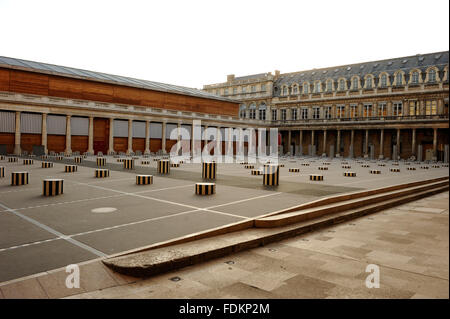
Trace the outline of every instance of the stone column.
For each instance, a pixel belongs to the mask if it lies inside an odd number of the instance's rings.
[[[437,128],[433,128],[433,160],[437,160],[437,130],[438,130]]]
[[[190,142],[191,148],[190,153],[193,158],[194,154],[195,145],[194,138],[194,120],[191,124],[191,126],[190,139],[191,137]]]
[[[88,148],[87,152],[90,154],[94,154],[94,149],[93,145],[94,139],[94,117],[90,116],[89,118],[89,122],[88,139]]]
[[[380,134],[380,151],[379,158],[382,159],[384,158],[384,129],[381,129]]]
[[[65,154],[67,155],[71,155],[72,152],[71,147],[71,115],[67,115],[66,118],[66,143]]]
[[[289,128],[288,133],[288,147],[287,151],[290,156],[292,155],[291,148],[291,142],[292,142],[291,138],[292,134],[291,135],[291,131]]]
[[[336,149],[337,147],[336,152],[336,157],[340,157],[340,145],[341,135],[341,131],[339,128],[337,131],[337,140]]]
[[[322,156],[323,155],[325,154],[326,156],[326,144],[327,134],[327,130],[325,129],[323,133],[323,151],[322,154],[323,152]]]
[[[109,136],[109,143],[108,154],[114,153],[114,118],[110,118]]]
[[[400,130],[398,127],[397,132],[396,138],[396,142],[397,148],[396,146],[397,152],[397,158],[395,158],[395,161],[396,159],[397,161],[400,156],[400,137],[401,139],[400,134]]]
[[[177,125],[177,145],[176,149],[177,155],[178,155],[181,148],[181,122],[178,122]]]
[[[350,149],[350,155],[349,157],[353,158],[354,156],[354,130],[351,130],[351,134]]]
[[[369,155],[368,152],[369,136],[369,131],[370,130],[366,129],[365,134],[365,140],[364,151],[364,155],[365,157]]]
[[[146,120],[145,135],[145,147],[144,154],[150,154],[150,121],[148,120]]]
[[[414,127],[412,130],[412,153],[411,155],[416,157],[416,130]]]
[[[128,121],[128,142],[127,155],[131,154],[133,151],[132,143],[133,141],[133,121],[134,120],[130,119]]]
[[[244,136],[243,129],[241,126],[239,129],[239,143],[238,141],[239,147],[239,154],[242,156],[244,156]]]
[[[303,142],[303,130],[300,130],[299,133],[299,155],[302,156],[303,154],[303,146],[302,148]]]
[[[21,113],[20,111],[16,111],[15,122],[15,139],[14,154],[16,155],[20,155],[21,153]]]
[[[43,113],[42,116],[41,135],[41,144],[44,148],[44,153],[47,154],[48,154],[47,141],[47,113]]]
[[[229,127],[228,130],[228,136],[227,155],[230,155],[228,156],[233,157],[233,138],[232,129],[234,128]]]
[[[162,153],[165,154],[166,152],[166,120],[163,120],[162,125],[162,144],[161,149],[162,147]]]
[[[444,107],[444,103],[443,99],[438,99],[437,102],[437,113],[438,115],[443,114]]]
[[[221,156],[222,154],[222,141],[221,130],[220,126],[217,126],[216,129],[216,139],[215,143],[216,143],[217,154],[213,154],[216,155]]]

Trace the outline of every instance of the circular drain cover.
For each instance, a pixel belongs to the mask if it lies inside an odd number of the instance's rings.
[[[111,207],[99,207],[101,208],[96,208],[91,210],[92,213],[111,213],[117,211],[117,208]]]

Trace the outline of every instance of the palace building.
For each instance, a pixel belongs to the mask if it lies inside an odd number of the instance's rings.
[[[213,135],[219,131],[225,136],[225,128],[248,128],[248,123],[238,117],[239,103],[235,100],[210,94],[201,90],[73,68],[4,57],[0,57],[0,154],[60,153],[71,154],[75,152],[95,154],[100,153],[168,153],[174,144],[181,139],[190,139],[191,134],[180,134],[184,132],[193,133],[193,121],[201,120],[202,130]],[[223,149],[228,137],[224,137],[222,144]],[[172,130],[177,130],[177,134],[171,135]]]
[[[282,74],[278,71],[238,77],[229,74],[225,83],[204,85],[203,91],[240,102],[239,117],[258,122],[260,126],[275,127],[281,132],[280,151],[285,154],[296,155],[307,155],[402,159],[413,158],[419,160],[436,160],[448,162],[449,150],[448,124],[449,114],[449,80],[448,75],[449,51],[426,54],[317,69]]]

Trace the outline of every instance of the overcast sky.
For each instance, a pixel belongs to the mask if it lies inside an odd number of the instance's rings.
[[[446,50],[449,50],[449,0],[435,0],[319,1],[257,0],[148,1],[42,0],[36,1],[0,0],[0,55],[85,69],[198,88],[206,84],[225,82],[227,74],[244,75],[280,70],[282,73]]]

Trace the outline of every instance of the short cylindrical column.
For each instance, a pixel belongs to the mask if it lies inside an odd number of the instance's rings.
[[[23,165],[32,165],[34,163],[33,159],[23,159]]]
[[[72,172],[77,172],[77,166],[75,165],[65,165],[65,172],[69,173]]]
[[[126,158],[128,159],[124,159],[123,164],[123,168],[126,169],[134,169],[134,159],[130,159]]]
[[[64,180],[62,179],[44,179],[43,182],[43,196],[55,196],[63,194],[63,184]]]
[[[41,165],[42,168],[52,168],[53,166],[53,162],[42,162]]]
[[[211,195],[216,193],[216,184],[214,183],[196,183],[195,188],[195,193],[198,195]]]
[[[97,157],[96,160],[96,165],[99,166],[105,166],[106,164],[106,158],[102,157]]]
[[[12,186],[16,186],[25,185],[29,183],[29,173],[27,172],[12,172],[11,175],[11,184]]]
[[[108,169],[96,169],[95,172],[95,177],[98,178],[102,178],[109,177],[110,173]]]
[[[265,164],[263,170],[263,185],[268,186],[275,186],[279,185],[279,166],[275,164]]]
[[[136,178],[136,184],[139,185],[146,185],[153,184],[153,176],[151,175],[137,175]]]
[[[202,178],[205,179],[215,179],[216,177],[217,164],[214,162],[203,162],[202,165]]]
[[[157,167],[158,173],[161,174],[169,174],[170,172],[170,160],[158,160]]]

